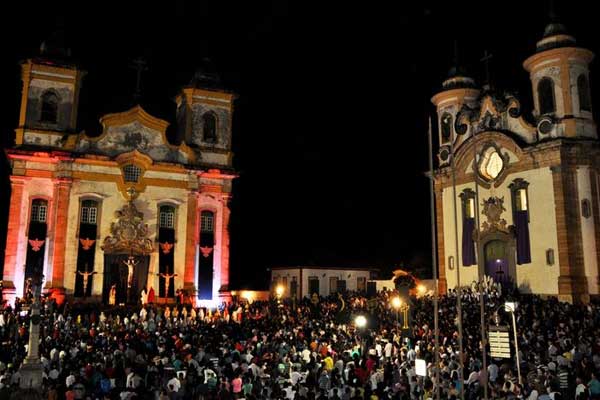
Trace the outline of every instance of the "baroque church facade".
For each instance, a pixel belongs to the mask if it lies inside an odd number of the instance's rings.
[[[588,301],[591,295],[599,295],[600,244],[600,150],[596,126],[593,117],[588,67],[594,56],[591,51],[577,46],[575,40],[560,23],[552,23],[546,27],[543,38],[537,42],[535,53],[524,61],[523,67],[529,74],[533,92],[533,116],[524,116],[519,99],[513,95],[477,87],[474,81],[458,68],[452,70],[441,91],[431,98],[437,110],[439,143],[438,156],[439,166],[434,172],[439,284],[441,292],[460,286],[468,286],[489,276],[505,285],[516,286],[521,292],[555,296],[564,301]]]
[[[177,129],[181,144],[171,144],[166,135],[168,122],[150,115],[139,105],[124,111],[106,115],[101,118],[102,134],[92,137],[77,131],[78,99],[85,72],[75,65],[42,50],[41,56],[24,61],[21,66],[23,87],[15,145],[6,151],[10,166],[11,196],[3,278],[3,298],[11,302],[24,295],[31,286],[31,278],[43,274],[43,292],[62,302],[64,297],[109,302],[113,296],[116,303],[139,302],[141,291],[154,292],[157,302],[171,302],[177,289],[182,289],[199,305],[215,306],[229,297],[229,225],[232,182],[236,175],[232,167],[231,136],[234,95],[209,84],[202,74],[182,89],[175,100],[177,104]]]

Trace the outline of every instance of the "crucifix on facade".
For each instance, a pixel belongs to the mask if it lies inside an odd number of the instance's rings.
[[[87,292],[87,288],[89,276],[93,275],[97,273],[96,271],[88,271],[88,265],[86,262],[84,272],[78,271],[76,272],[79,274],[83,276],[83,297],[86,297]]]
[[[170,280],[170,279],[178,275],[174,273],[168,274],[170,273],[158,273],[157,275],[165,279],[165,297],[164,295],[165,298],[169,297],[168,292],[169,294]],[[168,272],[168,265],[166,268]]]
[[[134,268],[138,263],[139,265],[139,261],[136,261],[134,256],[130,255],[127,260],[128,261],[122,261],[128,268],[128,276],[127,285],[129,290],[132,286],[133,278]]]

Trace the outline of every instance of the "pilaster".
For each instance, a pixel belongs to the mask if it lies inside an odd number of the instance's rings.
[[[186,236],[185,257],[184,289],[195,291],[196,289],[196,251],[198,240],[198,218],[198,194],[196,190],[192,190],[188,195]]]
[[[580,220],[579,219],[580,212],[578,190],[576,176],[576,167],[564,165],[551,167],[553,182],[555,205],[555,212],[557,231],[559,270],[558,287],[559,299],[566,301],[584,301],[589,300],[584,265]]]
[[[53,181],[55,188],[54,193],[55,197],[54,206],[55,216],[54,233],[53,238],[54,242],[52,256],[52,273],[50,289],[52,297],[56,299],[59,304],[64,300],[64,291],[65,293],[64,283],[66,242],[70,193],[72,183],[71,179],[65,178],[58,178]]]
[[[15,283],[17,278],[18,263],[18,254],[19,240],[25,240],[22,226],[27,220],[26,215],[27,211],[27,207],[22,207],[24,188],[26,178],[17,176],[10,176],[11,186],[11,195],[9,209],[9,215],[3,277],[3,299],[13,302],[16,295]],[[23,266],[21,266],[21,276],[23,272]]]

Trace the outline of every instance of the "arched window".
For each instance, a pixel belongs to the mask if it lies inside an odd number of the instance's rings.
[[[174,228],[175,214],[175,209],[173,206],[165,205],[160,207],[159,218],[159,228],[167,228],[172,229]]]
[[[217,131],[216,133],[217,123],[216,116],[211,112],[207,112],[202,116],[203,122],[203,141],[209,143],[216,143],[217,139]]]
[[[50,91],[45,91],[41,98],[41,112],[40,121],[43,122],[56,123],[58,114],[58,98],[56,94]]]
[[[202,211],[201,214],[201,232],[204,233],[210,233],[214,232],[214,213],[210,211]]]
[[[529,183],[521,178],[516,178],[509,186],[511,193],[513,213],[513,220],[517,242],[517,264],[521,265],[531,263],[530,237],[529,230],[529,202],[528,189]]]
[[[458,196],[461,198],[463,215],[462,234],[462,262],[463,266],[476,265],[475,245],[474,236],[474,232],[476,228],[475,222],[476,212],[476,194],[472,189],[467,188]]]
[[[80,223],[85,224],[96,225],[97,223],[98,207],[98,203],[93,200],[84,200],[81,204]]]
[[[542,115],[556,112],[555,102],[554,91],[554,85],[553,81],[549,78],[544,78],[539,81],[538,86],[538,95],[540,114]]]
[[[451,138],[452,128],[452,123],[453,119],[451,114],[447,113],[444,113],[441,118],[441,130],[442,142],[449,142]]]
[[[31,222],[45,223],[47,219],[47,210],[48,204],[46,200],[40,199],[35,199],[32,201],[31,212]]]
[[[583,74],[578,77],[577,82],[577,87],[579,99],[580,110],[585,111],[591,111],[591,101],[590,90],[587,77]]]

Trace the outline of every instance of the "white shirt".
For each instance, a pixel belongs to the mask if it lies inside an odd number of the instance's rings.
[[[74,375],[72,374],[70,374],[66,379],[65,383],[67,387],[69,387],[75,383],[76,379]]]
[[[167,387],[168,389],[171,385],[173,388],[172,392],[178,392],[181,386],[180,381],[175,377],[174,377],[167,382]]]

